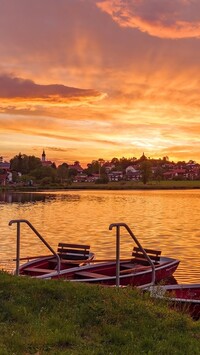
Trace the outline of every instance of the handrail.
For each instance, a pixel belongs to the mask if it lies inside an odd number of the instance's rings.
[[[141,245],[136,237],[126,223],[113,223],[109,225],[109,230],[112,230],[115,226],[116,228],[116,286],[119,287],[120,285],[120,227],[124,227],[128,232],[132,238],[141,250],[144,256],[145,256],[152,268],[152,285],[156,284],[155,283],[155,266],[154,264],[147,254],[145,250]]]
[[[57,260],[57,272],[60,273],[60,258],[59,256],[46,241],[40,234],[33,226],[28,220],[23,219],[19,219],[17,220],[11,220],[8,225],[10,226],[15,223],[17,224],[17,236],[16,255],[16,275],[20,276],[19,275],[20,259],[20,224],[22,223],[26,223],[38,237],[55,256]]]

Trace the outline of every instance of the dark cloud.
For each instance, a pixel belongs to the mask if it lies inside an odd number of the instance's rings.
[[[48,151],[59,152],[69,152],[77,150],[74,148],[64,148],[54,147],[48,146]]]
[[[0,75],[0,98],[5,99],[28,99],[26,100],[33,99],[37,99],[50,101],[55,102],[72,100],[78,100],[86,97],[93,98],[100,97],[101,93],[95,90],[89,89],[82,89],[70,87],[63,85],[58,84],[46,85],[38,84],[31,80],[16,77],[7,75],[3,74],[5,75]]]

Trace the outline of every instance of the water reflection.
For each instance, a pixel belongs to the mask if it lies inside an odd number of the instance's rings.
[[[0,204],[3,203],[29,203],[42,202],[46,202],[58,199],[62,201],[62,200],[71,202],[72,201],[76,201],[80,200],[80,195],[69,195],[71,194],[63,195],[47,194],[32,192],[23,193],[17,192],[10,192],[6,191],[4,192],[0,192]]]
[[[152,249],[162,250],[162,254],[180,259],[181,263],[175,274],[175,278],[180,282],[199,282],[200,266],[199,256],[200,242],[200,191],[195,189],[190,191],[72,191],[18,194],[9,194],[9,197],[1,194],[0,215],[1,236],[0,241],[0,257],[1,261],[15,256],[16,231],[14,227],[7,227],[10,219],[28,219],[47,241],[56,249],[59,242],[71,242],[91,245],[91,249],[96,253],[97,258],[115,258],[115,233],[108,230],[109,224],[117,222],[123,222],[129,225],[144,247]],[[22,232],[22,256],[45,253],[46,250],[29,230],[23,225]],[[131,255],[133,245],[132,241],[125,231],[122,231],[121,246],[121,255],[126,257]]]
[[[5,192],[1,192],[0,195],[0,203],[22,203],[42,201],[44,203],[47,198],[47,196],[45,195],[41,195],[33,193],[15,193]]]

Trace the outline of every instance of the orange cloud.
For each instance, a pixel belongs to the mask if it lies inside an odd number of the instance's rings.
[[[200,6],[196,0],[129,0],[89,1],[79,0],[73,1],[59,0],[59,4],[53,0],[10,0],[5,1],[0,13],[0,57],[0,87],[0,143],[1,155],[7,154],[11,157],[21,151],[30,155],[33,148],[36,155],[40,155],[43,148],[50,154],[49,159],[67,161],[74,159],[87,162],[102,157],[107,159],[124,156],[140,156],[144,150],[147,156],[173,155],[180,156],[182,147],[182,158],[186,149],[190,159],[199,157],[200,88],[199,81],[200,74],[199,23]],[[168,38],[183,38],[176,42]]]
[[[98,0],[97,5],[98,7],[112,16],[113,20],[123,27],[129,27],[136,28],[143,32],[146,32],[151,35],[162,38],[169,38],[173,39],[182,38],[192,38],[190,37],[199,38],[200,36],[200,4],[199,0],[124,0]]]

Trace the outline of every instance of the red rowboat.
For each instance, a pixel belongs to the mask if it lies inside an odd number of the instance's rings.
[[[180,310],[190,314],[193,318],[198,319],[200,318],[200,284],[179,284],[175,285],[169,285],[157,286],[153,286],[150,288],[151,296],[158,298],[166,299],[169,301],[169,305],[176,309],[176,310]]]
[[[179,264],[179,260],[161,256],[161,251],[146,249],[143,248],[136,237],[128,226],[124,223],[117,223],[109,225],[109,231],[116,227],[116,259],[102,262],[93,260],[95,254],[89,253],[89,246],[72,245],[66,244],[59,245],[57,254],[33,226],[28,220],[11,220],[8,225],[17,224],[17,231],[16,274],[29,276],[44,279],[63,279],[76,282],[87,282],[91,284],[96,284],[123,286],[129,285],[136,286],[154,284],[172,276]],[[20,227],[21,223],[26,223],[32,229],[42,242],[46,245],[53,255],[44,257],[39,257],[20,266]],[[128,260],[120,260],[120,228],[125,228],[137,245],[133,250],[132,254]],[[92,263],[94,261],[94,265],[87,265],[87,263]]]
[[[91,284],[116,285],[116,261],[100,262],[93,260],[89,261],[90,265],[78,266],[74,267],[68,263],[68,267],[63,269],[62,268],[59,274],[56,270],[49,269],[49,266],[52,265],[53,261],[56,263],[55,257],[50,259],[42,259],[31,264],[33,265],[27,264],[23,265],[20,269],[20,274],[45,279],[56,279],[60,278],[75,282],[86,282]],[[127,285],[136,286],[150,284],[152,279],[152,268],[148,263],[148,261],[143,258],[138,248],[134,248],[133,253],[134,257],[128,260],[120,260],[120,273],[119,277],[120,285]],[[155,272],[155,282],[159,282],[172,276],[179,264],[179,260],[162,256],[154,256],[161,252],[148,249],[145,249],[152,261],[154,258]]]

